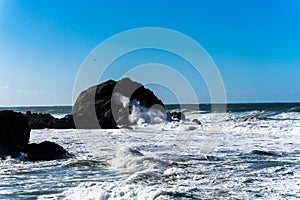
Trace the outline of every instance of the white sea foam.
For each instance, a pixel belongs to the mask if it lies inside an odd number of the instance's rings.
[[[53,117],[60,119],[66,116],[66,114],[52,114]]]
[[[147,123],[148,124],[155,124],[165,122],[166,118],[166,115],[158,109],[155,108],[155,106],[149,109],[147,108],[142,107],[138,101],[136,100],[132,100],[132,101],[127,97],[119,93],[115,93],[113,96],[112,100],[118,105],[122,105],[124,109],[125,108],[129,108],[130,112],[128,120],[132,123],[140,125]]]
[[[154,108],[147,109],[139,105],[139,102],[135,100],[134,100],[130,102],[130,104],[132,107],[131,113],[129,116],[129,120],[131,123],[135,123],[139,125],[141,125],[145,123],[152,124],[162,123],[165,122],[166,118],[166,115],[159,110]]]
[[[158,186],[148,186],[146,187],[142,185],[131,184],[125,183],[127,182],[121,183],[112,182],[110,183],[85,183],[81,184],[77,187],[67,191],[63,193],[63,197],[64,195],[66,200],[84,200],[97,199],[104,200],[108,199],[123,200],[131,199],[135,200],[166,199],[170,198],[157,198],[162,191]],[[175,192],[175,187],[174,190]]]

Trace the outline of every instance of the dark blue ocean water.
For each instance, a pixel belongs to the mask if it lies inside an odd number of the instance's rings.
[[[300,103],[233,103],[229,103],[231,104],[226,104],[227,112],[242,112],[257,111],[276,112],[280,113],[281,112],[300,112]],[[25,113],[26,111],[30,111],[36,113],[48,113],[54,115],[62,115],[72,113],[72,106],[26,106],[22,107],[0,107],[0,110],[13,110],[19,112]],[[193,104],[166,104],[166,110],[182,109],[193,110],[198,110],[208,112],[210,112],[212,105],[210,104],[201,104],[197,105]],[[216,108],[217,107],[223,108],[224,104],[216,104]]]

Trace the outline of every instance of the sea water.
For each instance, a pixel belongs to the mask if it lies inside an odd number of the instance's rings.
[[[30,142],[40,142],[46,140],[52,141],[61,145],[74,155],[74,158],[51,161],[30,162],[24,161],[21,157],[17,159],[0,160],[0,199],[171,199],[300,199],[300,104],[233,104],[228,106],[228,113],[209,113],[210,105],[200,105],[200,110],[190,110],[188,105],[181,109],[186,116],[186,121],[178,122],[144,123],[139,125],[113,130],[58,130],[52,129],[32,130]],[[58,110],[65,109],[65,113],[61,112],[55,112],[56,107],[49,107],[54,115],[66,114],[72,111],[70,107],[59,107]],[[39,112],[50,112],[45,108],[14,108],[22,112],[34,109]],[[179,109],[179,105],[169,105],[168,109]],[[202,124],[191,123],[192,119],[198,119]]]

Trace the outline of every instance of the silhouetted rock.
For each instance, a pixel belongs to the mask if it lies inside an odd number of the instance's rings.
[[[42,129],[46,128],[53,129],[68,129],[75,128],[73,117],[71,114],[69,114],[64,117],[60,119],[56,118],[49,114],[37,113],[32,113],[29,111],[27,111],[26,115],[28,118],[29,127],[32,129]]]
[[[27,112],[26,115],[28,118],[29,127],[32,129],[40,129],[49,128],[53,128],[54,124],[54,121],[57,119],[50,115],[51,114],[35,113]]]
[[[73,110],[73,114],[77,129],[78,128],[116,128],[120,125],[127,125],[131,124],[128,119],[131,110],[130,106],[128,102],[135,100],[140,103],[138,104],[145,108],[154,108],[164,112],[164,105],[161,100],[156,97],[153,92],[146,88],[141,84],[133,81],[128,78],[124,78],[119,81],[115,81],[111,80],[105,82],[89,88],[81,93],[78,97],[74,105]]]
[[[30,129],[28,125],[28,120],[26,116],[25,116],[21,113],[17,113],[13,111],[0,111],[0,158],[4,158],[8,156],[14,157],[18,157],[20,154],[21,149],[22,149],[28,144],[30,136]]]
[[[73,115],[69,114],[65,116],[64,117],[59,119],[55,119],[54,122],[53,128],[58,129],[74,129],[75,127],[74,121],[73,119]]]
[[[40,161],[44,160],[46,161],[58,159],[61,159],[69,157],[70,155],[63,147],[53,142],[45,141],[43,142],[38,144],[32,143],[33,144],[28,144],[25,149],[25,154],[27,155],[27,159],[30,161]]]

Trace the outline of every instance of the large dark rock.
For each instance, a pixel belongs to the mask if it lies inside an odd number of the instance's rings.
[[[89,88],[81,93],[78,97],[73,107],[73,114],[77,129],[78,128],[116,128],[120,125],[128,125],[132,122],[129,122],[128,117],[131,111],[130,104],[126,104],[126,101],[137,101],[139,105],[145,108],[154,108],[164,112],[164,105],[162,101],[155,96],[153,92],[146,88],[141,84],[133,81],[128,78],[124,78],[119,81],[115,81],[111,80],[105,82]]]
[[[0,111],[0,158],[4,158],[8,156],[14,157],[18,157],[20,154],[21,149],[22,149],[28,144],[30,136],[30,129],[28,125],[28,118],[21,113],[17,113],[12,111]]]
[[[25,154],[27,155],[27,159],[30,161],[42,161],[42,160],[46,161],[58,159],[61,159],[69,157],[70,155],[63,147],[53,142],[48,141],[44,141],[44,142],[38,144],[32,143],[33,144],[28,144],[25,149]]]

